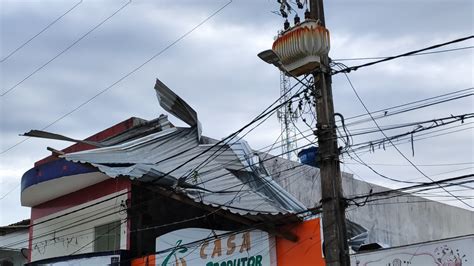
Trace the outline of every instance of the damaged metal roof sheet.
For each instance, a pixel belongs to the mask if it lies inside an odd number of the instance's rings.
[[[296,213],[306,210],[305,206],[276,183],[265,169],[259,158],[251,149],[245,141],[232,141],[218,145],[209,138],[201,137],[201,128],[195,111],[190,106],[157,78],[155,88],[161,106],[167,111],[188,124],[190,128],[163,127],[157,132],[152,132],[142,137],[126,140],[121,143],[95,149],[61,155],[66,160],[88,164],[93,166],[110,177],[124,176],[154,185],[165,187],[184,194],[197,202],[225,209],[241,215],[253,215],[258,214],[271,215]]]
[[[191,128],[169,128],[162,131],[117,145],[62,155],[65,159],[70,161],[90,164],[96,167],[102,172],[112,177],[125,176],[145,182],[152,182],[157,185],[174,188],[196,201],[216,207],[220,207],[241,215],[270,214],[287,214],[299,212],[306,209],[302,204],[278,185],[267,173],[261,164],[255,163],[256,158],[244,141],[235,142],[229,146],[218,145],[209,149],[212,145],[199,143],[198,138],[197,127]],[[165,175],[186,161],[191,161],[183,167],[167,175]],[[215,153],[210,160],[195,172],[193,170]],[[205,153],[192,160],[196,156],[205,151]],[[183,177],[187,177],[183,183]]]
[[[201,135],[201,126],[198,120],[197,114],[195,110],[185,102],[182,98],[177,95],[162,82],[157,78],[156,81],[154,89],[155,89],[160,106],[165,110],[180,119],[187,124],[192,127],[197,127],[198,131],[198,139]]]

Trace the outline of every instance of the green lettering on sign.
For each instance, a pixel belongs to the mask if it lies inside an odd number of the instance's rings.
[[[176,245],[171,252],[167,255],[165,259],[161,265],[164,266],[168,265],[168,262],[170,259],[176,252],[183,253],[187,252],[188,249],[185,247],[180,246],[182,241],[183,240],[178,240],[176,243]]]
[[[255,258],[256,257],[252,256],[248,258],[248,262],[247,265],[250,266],[255,266]]]

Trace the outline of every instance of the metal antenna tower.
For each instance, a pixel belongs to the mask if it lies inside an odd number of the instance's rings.
[[[283,157],[286,157],[289,161],[296,157],[295,155],[295,151],[297,147],[296,136],[296,132],[294,124],[297,118],[297,114],[292,112],[289,104],[288,104],[291,97],[290,88],[291,88],[290,81],[289,77],[282,71],[280,73],[280,95],[282,96],[280,99],[280,103],[287,103],[282,106],[278,112],[278,118],[280,122],[281,128],[281,144]]]

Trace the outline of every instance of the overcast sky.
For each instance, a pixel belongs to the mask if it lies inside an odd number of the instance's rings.
[[[224,5],[228,1],[163,1],[137,0],[128,4],[124,1],[41,1],[30,0],[10,1],[0,0],[0,58],[8,57],[0,63],[0,92],[11,91],[0,98],[0,145],[2,152],[25,139],[17,134],[46,126],[108,87],[151,58]],[[84,138],[133,116],[152,119],[164,112],[158,105],[153,88],[156,77],[160,79],[189,103],[198,113],[205,135],[220,139],[244,125],[279,97],[279,73],[277,69],[259,60],[255,54],[271,47],[276,32],[282,28],[283,19],[274,13],[279,7],[275,0],[235,0],[203,25],[135,72],[82,107],[51,126],[46,130],[76,138]],[[325,1],[326,23],[331,33],[331,57],[335,59],[393,55],[474,34],[474,6],[471,0],[421,0],[411,1],[353,0],[347,1]],[[405,58],[358,70],[348,75],[370,111],[473,87],[474,48],[451,52]],[[451,129],[461,131],[414,142],[415,157],[409,144],[399,144],[400,150],[425,173],[435,180],[470,173],[474,162],[472,123]],[[33,167],[34,162],[50,154],[45,147],[61,149],[71,144],[52,140],[30,139],[0,155],[0,198],[8,193],[0,202],[0,225],[6,225],[29,217],[29,208],[21,207],[19,182],[23,173]],[[363,154],[362,159],[384,175],[399,179],[429,182],[392,148]],[[474,112],[472,96],[462,99],[380,120],[381,125],[393,125]],[[335,109],[346,117],[366,113],[342,74],[333,78]],[[272,144],[281,132],[275,115],[245,138],[256,149]],[[395,188],[401,184],[388,183],[365,167],[357,164],[348,157],[343,157],[342,169],[370,182]],[[70,12],[15,53],[11,53],[72,7]],[[474,41],[470,40],[441,49],[474,46]],[[447,197],[441,197],[446,203],[469,208],[460,202]],[[378,133],[353,140],[357,142],[383,137]],[[474,196],[472,191],[455,191],[457,195]],[[82,38],[88,32],[121,8],[119,12]],[[300,121],[296,123],[301,130],[308,130],[307,126]],[[347,65],[359,64],[363,61],[343,61]],[[172,123],[183,125],[180,121],[170,116]],[[375,127],[372,122],[357,127]],[[78,40],[71,48],[61,53]]]

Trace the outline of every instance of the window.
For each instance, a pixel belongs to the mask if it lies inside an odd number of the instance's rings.
[[[120,221],[116,221],[111,223],[95,227],[94,231],[95,235],[94,234],[95,239],[94,244],[94,252],[111,251],[120,249],[120,231],[121,225]]]

